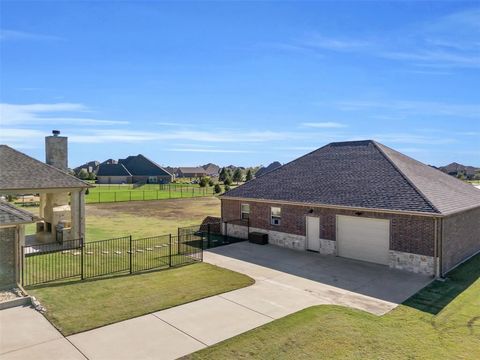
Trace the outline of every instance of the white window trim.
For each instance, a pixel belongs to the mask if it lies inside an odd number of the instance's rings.
[[[240,208],[241,215],[240,217],[242,220],[247,219],[251,218],[250,217],[250,204],[245,203],[241,203]],[[243,206],[248,206],[248,213],[245,214],[248,214],[248,217],[246,218],[243,217],[244,212],[243,210]]]
[[[270,209],[270,224],[274,226],[279,226],[281,225],[282,213],[281,207],[273,206],[271,206]],[[274,208],[280,209],[280,216],[274,216],[272,210]],[[278,219],[278,223],[276,223],[274,222],[274,218]]]

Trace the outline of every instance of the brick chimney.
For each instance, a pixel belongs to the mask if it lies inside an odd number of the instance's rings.
[[[64,171],[68,171],[68,146],[67,137],[60,136],[60,130],[53,130],[51,136],[45,137],[46,163]]]

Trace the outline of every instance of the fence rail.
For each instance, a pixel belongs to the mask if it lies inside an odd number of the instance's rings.
[[[66,241],[61,244],[56,243],[26,246],[22,246],[22,285],[26,286],[73,278],[84,279],[116,274],[131,274],[148,270],[173,267],[203,261],[203,238],[197,234],[186,233],[181,236],[163,235],[138,239],[134,239],[130,236],[91,242],[85,242],[81,239]]]
[[[132,201],[158,200],[167,199],[187,198],[213,196],[215,193],[214,188],[181,187],[175,188],[169,187],[165,189],[155,190],[128,190],[131,188],[121,191],[95,191],[91,190],[86,197],[86,203],[92,203],[119,202]]]

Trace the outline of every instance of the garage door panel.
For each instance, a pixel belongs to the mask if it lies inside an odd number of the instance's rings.
[[[345,216],[337,216],[337,234],[338,250],[339,256],[377,263],[388,265],[388,257],[390,233],[390,220],[365,218]]]

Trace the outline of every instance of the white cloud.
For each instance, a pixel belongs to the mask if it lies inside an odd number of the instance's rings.
[[[9,125],[51,125],[59,124],[100,126],[98,125],[112,125],[127,124],[127,121],[110,120],[94,119],[95,118],[65,116],[64,114],[68,113],[83,114],[90,111],[85,105],[76,103],[31,104],[16,104],[0,103],[0,123],[2,126]]]
[[[33,33],[29,32],[14,30],[4,29],[0,29],[0,41],[15,40],[62,40],[61,37],[49,35]]]
[[[389,100],[357,100],[336,102],[337,106],[342,110],[348,111],[371,110],[380,110],[383,112],[382,116],[387,116],[387,113],[395,112],[395,116],[399,116],[403,114],[430,115],[441,116],[448,116],[472,118],[480,118],[480,105],[474,104],[455,104],[442,102],[403,100]]]
[[[303,122],[305,123],[301,123],[302,128],[303,127],[318,128],[344,128],[348,126],[346,125],[341,123],[335,122]]]

